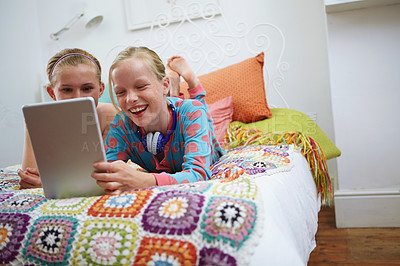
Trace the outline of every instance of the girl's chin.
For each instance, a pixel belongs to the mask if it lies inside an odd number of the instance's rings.
[[[147,125],[146,121],[142,118],[138,118],[138,117],[134,115],[129,112],[127,114],[125,111],[125,113],[130,119],[131,120],[135,123],[134,124],[140,127],[143,127]]]

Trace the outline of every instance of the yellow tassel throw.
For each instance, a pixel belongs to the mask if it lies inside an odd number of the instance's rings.
[[[225,137],[226,146],[224,148],[228,150],[239,146],[260,145],[294,145],[303,155],[307,161],[318,190],[321,195],[321,200],[326,202],[324,203],[330,206],[333,198],[332,187],[324,154],[319,144],[311,138],[299,132],[270,132],[266,133],[256,129],[246,129],[239,126],[230,124],[229,126],[228,133]]]

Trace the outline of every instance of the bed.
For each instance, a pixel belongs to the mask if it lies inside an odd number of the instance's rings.
[[[217,68],[219,57],[207,56],[195,57],[199,47],[186,49],[183,55],[203,66],[213,58],[209,71],[199,77],[207,92],[207,99],[217,135],[227,152],[220,160],[211,166],[212,178],[207,181],[130,191],[119,195],[51,200],[45,198],[42,189],[18,190],[17,164],[0,170],[0,265],[139,265],[306,265],[310,254],[316,245],[315,239],[318,223],[318,213],[322,204],[330,204],[332,197],[332,186],[325,160],[340,156],[340,151],[310,117],[287,106],[278,108],[268,104],[266,94],[267,89],[277,90],[277,80],[282,80],[281,71],[272,71],[264,61],[264,55],[272,52],[267,49],[252,51],[252,56],[228,66]],[[144,42],[167,57],[177,53],[160,44],[154,44],[154,36]],[[150,30],[149,37],[157,30],[173,30],[175,34],[182,24],[171,25],[160,24]],[[181,23],[197,24],[188,17],[184,17]],[[285,64],[279,63],[278,70]],[[248,33],[236,37],[248,36]],[[186,85],[181,83],[184,91]]]
[[[44,197],[42,189],[17,190],[18,178],[14,166],[1,171],[0,216],[0,264],[31,265],[67,264],[76,265],[98,264],[103,265],[150,264],[160,262],[167,262],[173,265],[261,265],[266,261],[274,265],[305,265],[315,245],[314,237],[317,230],[317,220],[320,203],[314,181],[304,156],[291,145],[269,146],[254,145],[235,148],[213,167],[214,180],[189,184],[169,186],[129,192],[113,197],[107,196],[53,200],[49,200]]]

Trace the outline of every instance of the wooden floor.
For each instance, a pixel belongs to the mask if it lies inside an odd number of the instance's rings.
[[[335,216],[334,209],[323,207],[319,214],[319,225],[316,237],[317,246],[311,254],[308,266],[321,265],[383,265],[387,266],[396,265],[400,265],[400,228],[360,228],[338,229],[335,226]]]

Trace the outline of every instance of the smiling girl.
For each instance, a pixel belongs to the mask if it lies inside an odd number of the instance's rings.
[[[145,47],[129,47],[118,54],[109,71],[110,91],[113,87],[122,114],[116,116],[110,127],[109,133],[106,139],[106,153],[108,162],[94,163],[96,170],[92,175],[107,194],[117,194],[128,190],[148,187],[200,181],[211,178],[210,165],[217,161],[224,152],[216,139],[209,110],[205,102],[205,91],[199,82],[196,87],[189,90],[190,95],[196,95],[196,99],[183,100],[175,97],[166,97],[169,91],[170,79],[166,74],[164,64],[155,52]],[[138,171],[126,164],[129,159],[149,172]]]
[[[104,91],[104,83],[101,82],[101,67],[99,61],[92,55],[86,51],[76,48],[74,49],[65,49],[59,52],[50,59],[47,65],[47,75],[50,83],[47,87],[47,92],[54,101],[61,100],[84,97],[91,97],[94,99],[100,123],[100,126],[104,140],[108,133],[110,123],[113,119],[117,112],[111,103],[99,103],[98,101]],[[18,173],[21,179],[20,184],[20,189],[29,188],[41,187],[41,182],[28,132],[25,126],[25,138],[22,165],[22,169]]]

